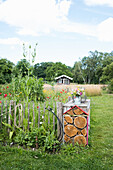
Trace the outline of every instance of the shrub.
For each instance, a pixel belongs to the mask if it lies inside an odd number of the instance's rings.
[[[113,80],[112,78],[108,86],[108,91],[109,93],[113,93]]]

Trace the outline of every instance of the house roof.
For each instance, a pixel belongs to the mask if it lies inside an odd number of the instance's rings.
[[[55,78],[55,80],[59,79],[64,77],[69,79],[72,80],[74,79],[70,77],[65,75],[61,75],[61,76]]]
[[[76,107],[77,108],[83,112],[84,114],[89,115],[88,113],[87,113],[82,109],[76,105],[74,106],[68,110],[64,113],[62,114],[65,114],[69,112],[71,110]]]

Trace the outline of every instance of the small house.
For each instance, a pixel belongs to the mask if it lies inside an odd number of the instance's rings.
[[[74,143],[72,144],[76,143],[84,145],[87,145],[88,143],[88,123],[89,113],[86,112],[82,109],[76,105],[74,106],[66,111],[66,112],[63,113],[63,124],[64,132],[63,141],[67,143],[67,142],[70,143]]]
[[[73,80],[74,79],[70,77],[65,75],[61,75],[61,76],[55,78],[56,81],[57,79],[57,84],[58,84],[61,85],[59,84],[69,85],[71,83],[69,82]]]

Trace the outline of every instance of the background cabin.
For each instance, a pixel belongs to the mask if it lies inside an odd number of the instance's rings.
[[[56,81],[57,79],[57,84],[60,84],[58,85],[62,84],[69,85],[71,80],[72,80],[74,79],[70,77],[65,75],[61,75],[61,76],[55,78]]]

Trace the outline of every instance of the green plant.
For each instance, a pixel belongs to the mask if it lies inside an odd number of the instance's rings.
[[[52,152],[54,148],[55,149],[58,148],[59,141],[57,140],[54,134],[54,132],[53,130],[51,134],[50,132],[51,131],[47,132],[47,135],[44,142],[44,151]]]
[[[113,93],[113,80],[112,78],[108,86],[108,91],[109,93]]]

